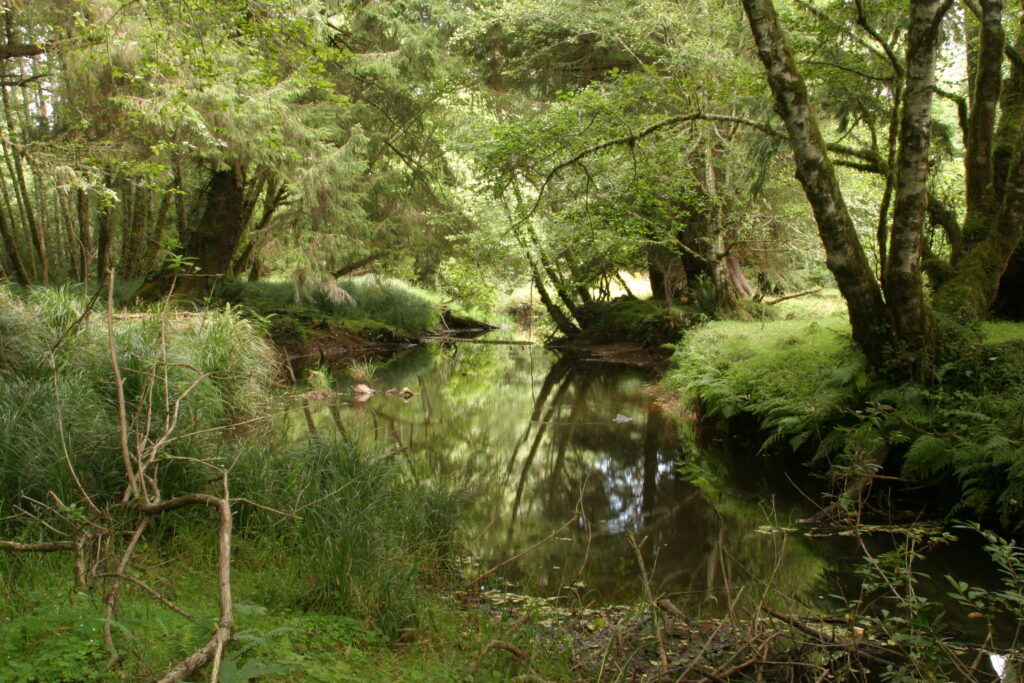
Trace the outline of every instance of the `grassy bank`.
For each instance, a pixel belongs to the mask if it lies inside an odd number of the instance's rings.
[[[441,316],[448,306],[439,295],[393,278],[368,275],[331,279],[318,279],[307,281],[269,280],[247,283],[224,283],[217,292],[217,300],[243,306],[267,318],[267,333],[274,342],[286,348],[299,349],[313,345],[330,346],[350,340],[357,345],[361,340],[379,343],[408,342],[436,332],[441,328]]]
[[[558,671],[565,658],[534,647],[528,628],[511,635],[492,623],[487,613],[464,608],[446,595],[458,585],[459,521],[465,492],[415,483],[393,454],[364,452],[347,441],[313,437],[290,443],[275,433],[273,411],[285,402],[275,386],[274,354],[263,338],[261,326],[232,308],[187,313],[160,306],[141,313],[110,312],[77,289],[0,290],[0,658],[0,681],[144,680],[158,678],[209,640],[215,623],[227,624],[234,636],[212,660],[222,681],[241,681],[261,673],[274,680],[451,680],[465,676],[465,668],[492,638],[510,638],[539,655],[483,658],[474,674],[476,680],[505,680],[513,675]],[[224,567],[230,567],[230,597],[224,592]]]
[[[913,504],[923,504],[934,515],[956,515],[996,521],[1011,529],[1024,521],[1024,453],[1022,449],[1020,416],[1024,411],[1024,324],[990,323],[983,330],[984,341],[964,346],[959,360],[941,368],[936,386],[892,386],[868,373],[863,357],[853,346],[839,296],[832,294],[784,303],[776,319],[757,322],[717,321],[690,332],[678,346],[667,382],[699,403],[707,414],[726,421],[753,417],[764,436],[764,452],[783,442],[802,453],[808,462],[846,481],[883,474],[914,487],[929,486],[927,498],[913,497]]]

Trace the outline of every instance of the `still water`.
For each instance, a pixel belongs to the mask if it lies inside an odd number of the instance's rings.
[[[756,453],[756,445],[701,431],[694,423],[666,416],[649,395],[648,384],[658,379],[640,368],[588,362],[533,346],[435,342],[375,361],[370,384],[378,393],[355,398],[345,365],[333,369],[335,388],[342,400],[307,403],[302,429],[341,430],[374,450],[401,458],[416,481],[445,483],[469,492],[466,535],[471,556],[465,572],[477,575],[539,543],[535,548],[488,577],[484,587],[571,599],[573,604],[590,605],[632,601],[642,593],[641,574],[630,536],[639,544],[655,593],[665,595],[691,614],[720,615],[731,595],[759,593],[767,580],[783,595],[816,596],[853,590],[859,583],[850,570],[861,549],[851,539],[814,539],[798,533],[766,533],[766,527],[785,527],[815,511],[809,500],[815,481],[795,479],[800,469]],[[388,389],[409,389],[412,395],[386,394]]]

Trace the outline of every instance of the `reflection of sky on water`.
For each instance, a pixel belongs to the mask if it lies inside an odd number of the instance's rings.
[[[714,465],[737,487],[710,495],[678,472],[679,465],[696,459],[680,442],[676,425],[655,409],[644,391],[645,377],[639,369],[571,361],[535,347],[458,344],[422,346],[379,365],[370,383],[382,393],[363,403],[310,404],[303,423],[319,430],[342,429],[379,451],[396,452],[415,481],[456,486],[474,492],[466,528],[469,549],[486,569],[534,544],[566,525],[576,510],[585,517],[503,570],[502,575],[519,589],[552,596],[572,584],[585,586],[578,598],[588,603],[631,599],[639,593],[638,569],[626,532],[635,533],[654,572],[654,587],[685,602],[688,596],[706,597],[772,570],[780,552],[785,554],[780,579],[795,589],[814,580],[823,564],[796,542],[780,550],[775,540],[754,532],[767,519],[757,504],[760,485],[743,466],[730,475],[730,463]],[[407,403],[382,391],[407,386],[417,394]],[[352,384],[339,368],[336,387],[344,394]]]

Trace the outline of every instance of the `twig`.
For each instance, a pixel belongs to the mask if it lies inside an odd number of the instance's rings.
[[[783,301],[811,294],[822,291],[823,287],[814,288],[794,293],[777,297],[770,299],[764,300],[765,305],[774,305]]]
[[[120,659],[120,655],[117,650],[113,639],[112,626],[114,614],[117,605],[121,583],[121,577],[124,573],[138,543],[149,522],[149,518],[143,518],[136,528],[119,562],[111,588],[105,600],[105,618],[102,628],[105,643],[110,653],[107,668],[113,667]]]
[[[194,617],[188,612],[169,601],[154,589],[144,582],[136,577],[129,575],[113,572],[98,574],[97,577],[104,578],[114,578],[126,580],[138,586],[147,592],[153,597],[170,609],[183,616],[194,621]]]
[[[116,343],[114,331],[113,314],[114,269],[107,269],[108,278],[107,315],[108,342],[117,393],[119,425],[120,448],[126,475],[128,482],[128,487],[125,492],[124,500],[137,497],[138,491],[135,474],[133,470],[128,443],[128,428],[123,381],[117,356]]]
[[[487,653],[493,649],[500,649],[511,653],[517,657],[521,663],[525,663],[528,659],[529,653],[521,648],[507,641],[497,640],[490,640],[483,648],[478,656],[467,668],[467,675],[473,675],[479,666],[480,662]]]
[[[507,565],[519,559],[556,536],[580,518],[579,514],[575,513],[570,520],[541,540],[515,555],[501,562],[474,579],[470,580],[470,585],[477,584],[485,578]]]
[[[231,499],[232,503],[237,502],[241,502],[256,508],[260,509],[285,517],[292,519],[299,520],[303,519],[303,518],[295,514],[273,508],[263,505],[244,497],[236,497]]]
[[[651,609],[652,623],[658,645],[659,658],[663,673],[667,676],[669,672],[669,666],[660,621],[660,614],[658,610],[658,604],[651,591],[650,580],[640,548],[633,533],[628,531],[627,537],[634,551],[640,571],[640,576],[645,595]]]

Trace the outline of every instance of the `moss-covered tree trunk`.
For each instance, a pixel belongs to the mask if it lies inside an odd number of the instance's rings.
[[[217,278],[229,273],[246,223],[244,193],[239,171],[233,168],[225,170],[216,170],[212,172],[207,190],[203,212],[183,245],[184,256],[194,259],[193,265],[202,277]]]
[[[811,206],[826,253],[826,264],[834,276],[848,307],[853,337],[873,366],[882,367],[888,359],[888,351],[892,346],[892,328],[881,290],[859,241],[808,97],[806,85],[797,68],[771,0],[742,0],[774,98],[776,111],[783,120],[794,155],[797,176]]]

